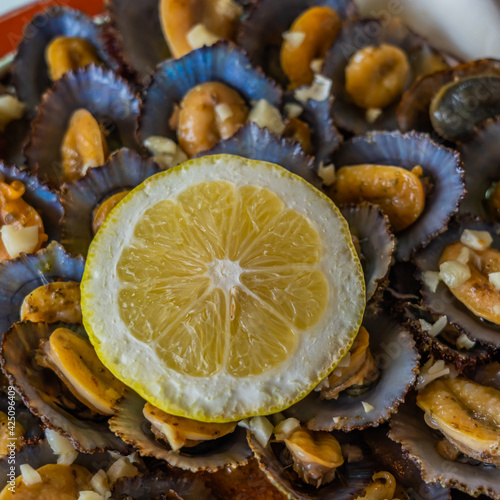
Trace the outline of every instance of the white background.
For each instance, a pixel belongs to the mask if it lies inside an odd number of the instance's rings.
[[[361,8],[364,15],[380,13],[384,10],[390,13],[395,11],[415,30],[425,36],[438,47],[445,49],[466,59],[485,57],[493,57],[500,58],[500,0],[355,0]],[[0,15],[26,4],[32,0],[0,0]]]

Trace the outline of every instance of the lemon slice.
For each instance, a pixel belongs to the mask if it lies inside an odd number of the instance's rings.
[[[192,160],[148,179],[124,198],[110,214],[91,245],[82,284],[82,308],[86,330],[100,358],[113,374],[151,403],[165,412],[202,421],[223,422],[280,411],[302,398],[330,372],[349,349],[361,323],[365,302],[363,274],[347,225],[337,208],[327,197],[300,178],[277,166],[225,154]]]

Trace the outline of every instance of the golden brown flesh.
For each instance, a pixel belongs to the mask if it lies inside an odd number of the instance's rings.
[[[325,399],[337,399],[341,392],[355,385],[361,385],[372,382],[378,377],[378,369],[375,364],[373,357],[369,348],[369,334],[365,328],[361,327],[359,332],[349,352],[349,365],[345,367],[337,367],[330,375],[327,380],[327,385],[323,386],[321,390],[321,397]]]
[[[48,464],[36,470],[41,475],[41,482],[36,483],[29,486],[25,484],[21,475],[16,478],[14,492],[9,491],[8,484],[0,494],[0,500],[8,500],[12,499],[21,500],[77,500],[81,491],[86,491],[91,490],[90,482],[92,475],[86,468],[76,465]]]
[[[91,113],[85,109],[79,109],[74,112],[70,119],[67,130],[62,142],[61,151],[63,170],[63,181],[66,182],[76,180],[84,176],[88,168],[93,168],[99,166],[104,165],[108,152],[106,141],[102,131],[98,123]]]
[[[33,248],[33,252],[37,251],[46,242],[48,238],[44,231],[43,221],[37,211],[23,200],[22,198],[25,193],[25,187],[21,181],[14,181],[9,184],[0,180],[0,228],[7,225],[12,225],[16,228],[25,228],[34,226],[38,228],[38,244]],[[0,262],[3,260],[10,260],[11,257],[0,237]]]
[[[99,64],[100,59],[95,48],[91,43],[84,39],[76,37],[70,37],[60,36],[53,39],[46,48],[45,55],[50,77],[53,81],[58,80],[62,75],[68,71],[84,67],[92,63]]]
[[[77,399],[96,412],[105,415],[110,415],[114,413],[114,409],[117,403],[125,394],[126,388],[101,362],[91,344],[79,335],[66,328],[58,328],[51,335],[48,342],[43,345],[41,354],[38,358],[38,362],[54,370],[65,383]]]
[[[425,206],[425,191],[419,177],[422,173],[421,167],[416,167],[411,171],[395,166],[388,166],[363,164],[340,168],[337,173],[332,197],[337,204],[343,204],[358,203],[366,201],[379,205],[389,219],[393,230],[397,232],[407,228],[419,218]]]
[[[297,38],[293,36],[283,41],[280,56],[282,69],[290,81],[290,89],[303,85],[309,85],[313,82],[314,74],[310,64],[317,59],[324,59],[328,48],[335,42],[341,27],[341,22],[337,12],[327,7],[317,6],[307,10],[296,19],[289,30],[289,34],[297,34],[302,40],[300,44],[296,43]]]
[[[194,446],[204,441],[217,439],[234,431],[238,422],[220,423],[209,423],[176,416],[166,413],[147,402],[142,412],[145,417],[152,425],[154,431],[158,431],[157,435],[168,442],[173,450],[177,450],[185,446]]]
[[[193,49],[188,40],[188,34],[196,24],[202,24],[212,33],[221,39],[230,40],[234,38],[241,9],[233,0],[160,0],[159,8],[160,14],[160,20],[165,38],[173,56],[178,58],[188,53]]]
[[[322,484],[330,483],[335,477],[336,469],[342,465],[344,461],[340,445],[333,435],[327,432],[317,431],[312,431],[299,427],[285,440],[285,444],[291,455],[294,463],[293,468],[303,481],[318,487]]]
[[[288,138],[295,141],[300,143],[305,153],[309,154],[313,154],[314,150],[311,139],[311,131],[307,123],[297,118],[290,118],[286,120],[285,129],[283,133],[283,137]]]
[[[500,464],[500,392],[493,388],[481,385],[462,377],[435,380],[418,392],[417,403],[420,408],[426,412],[426,420],[431,426],[440,430],[451,443],[463,453],[478,460],[488,463]]]
[[[396,488],[396,481],[393,475],[385,471],[375,473],[372,477],[372,481],[367,488],[364,496],[356,498],[356,500],[391,500],[394,496]]]
[[[363,108],[383,108],[393,103],[402,92],[408,80],[410,67],[406,54],[396,46],[385,44],[378,46],[368,46],[356,52],[351,58],[345,70],[346,90],[356,105]]]
[[[93,233],[96,234],[108,216],[111,211],[130,191],[128,190],[113,195],[108,198],[96,208],[93,220],[93,226],[92,224]]]
[[[71,282],[55,282],[40,286],[27,295],[24,300],[21,307],[21,321],[41,322],[50,323],[61,321],[67,323],[82,323],[80,287],[79,283]]]
[[[456,287],[450,288],[451,293],[471,311],[476,315],[494,323],[500,324],[500,291],[496,289],[489,281],[488,273],[500,272],[500,252],[492,248],[489,248],[483,251],[474,251],[472,256],[467,263],[471,276],[466,282]],[[439,264],[449,261],[456,261],[465,247],[462,243],[456,242],[446,247],[440,258]]]
[[[238,92],[219,82],[206,82],[191,89],[184,97],[180,105],[179,122],[177,132],[179,144],[190,158],[200,152],[211,148],[221,140],[231,137],[246,121],[248,109],[244,101]],[[223,108],[217,108],[223,104]]]

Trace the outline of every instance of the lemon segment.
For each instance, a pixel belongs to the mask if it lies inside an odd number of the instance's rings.
[[[350,347],[360,325],[364,308],[364,285],[362,272],[346,223],[333,203],[309,184],[276,165],[225,155],[199,158],[152,177],[133,191],[113,210],[91,245],[82,285],[82,304],[85,326],[100,358],[113,373],[157,408],[171,414],[204,421],[223,422],[282,410],[306,395],[336,365]]]

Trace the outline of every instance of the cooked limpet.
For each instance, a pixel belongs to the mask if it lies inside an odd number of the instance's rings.
[[[497,298],[498,292],[494,284],[496,258],[500,244],[500,238],[494,227],[472,217],[463,217],[451,222],[449,230],[416,255],[415,260],[418,270],[418,276],[423,284],[422,291],[423,305],[433,313],[439,315],[446,315],[448,321],[468,336],[472,340],[497,347],[500,341],[500,327],[496,322],[499,305]],[[488,260],[489,255],[493,255],[493,260]],[[483,239],[488,238],[488,245]],[[489,278],[491,273],[493,281]],[[444,253],[448,246],[448,252]]]
[[[29,169],[35,170],[38,177],[43,181],[59,187],[66,181],[81,177],[89,167],[95,167],[103,163],[108,154],[122,147],[138,148],[135,132],[139,108],[139,101],[128,84],[114,73],[99,66],[92,65],[85,68],[68,72],[58,80],[46,95],[38,111],[25,152]]]
[[[86,336],[81,326],[73,325],[68,334],[66,329],[68,325],[63,323],[48,324],[27,322],[15,324],[3,337],[1,362],[3,369],[14,387],[30,410],[41,419],[46,426],[69,438],[77,450],[87,453],[110,450],[126,453],[129,447],[109,431],[107,417],[102,415],[102,411],[111,412],[107,408],[112,407],[119,398],[113,381],[113,387],[107,387],[114,378],[100,362],[89,343],[85,353],[81,351]],[[55,334],[58,338],[58,342],[50,342],[50,337]],[[76,334],[78,338],[76,342],[71,340]],[[74,346],[78,346],[79,354],[74,350]],[[111,403],[106,403],[109,398],[113,398]]]
[[[71,253],[86,255],[90,244],[95,234],[104,221],[113,204],[118,203],[120,199],[150,176],[160,172],[161,168],[151,160],[142,158],[133,150],[123,149],[110,156],[106,164],[100,167],[90,169],[83,178],[63,185],[61,191],[61,200],[64,210],[64,215],[61,220],[60,225],[62,229],[62,243]]]
[[[53,282],[64,281],[80,282],[84,268],[84,259],[71,257],[59,243],[52,242],[47,248],[40,250],[35,254],[22,256],[0,264],[0,331],[4,332],[20,319],[22,305],[25,298],[34,290]],[[56,307],[53,313],[57,314],[62,313]],[[50,287],[39,291],[43,292],[50,291]],[[61,301],[62,311],[67,308]]]
[[[419,467],[424,481],[458,489],[474,496],[485,494],[490,497],[496,499],[500,498],[500,477],[497,467],[479,462],[470,458],[458,457],[458,460],[452,460],[452,454],[446,458],[437,450],[443,446],[443,435],[429,427],[424,420],[424,412],[419,409],[413,401],[408,401],[390,421],[391,430],[388,437],[402,445],[403,449]]]
[[[498,91],[500,82],[500,62],[494,59],[485,59],[469,62],[429,74],[415,82],[403,95],[397,111],[399,126],[402,131],[416,130],[428,132],[434,132],[444,138],[453,142],[466,139],[471,135],[476,127],[499,112],[497,103],[499,95]]]
[[[171,52],[175,58],[179,58],[193,50],[205,46],[209,46],[220,40],[232,40],[235,36],[240,16],[244,10],[233,0],[194,0],[187,2],[180,0],[159,0],[159,13],[162,30]]]
[[[41,100],[42,95],[51,85],[53,80],[60,78],[65,71],[82,67],[90,63],[104,63],[109,66],[113,66],[111,59],[105,48],[100,28],[84,13],[64,7],[51,7],[43,12],[35,15],[31,21],[25,28],[24,36],[19,45],[12,70],[14,81],[19,98],[27,104],[30,114],[34,115],[35,108]]]
[[[337,41],[327,53],[321,73],[332,81],[332,93],[335,97],[333,108],[334,119],[340,128],[358,134],[374,129],[392,130],[397,128],[396,108],[403,91],[420,76],[447,66],[442,57],[422,39],[406,27],[399,18],[392,17],[390,21],[375,19],[352,20],[345,22]]]
[[[332,374],[334,380],[341,380],[344,373],[351,375],[351,364],[355,375],[359,375],[360,380],[367,378],[367,385],[345,387],[349,390],[340,392],[336,399],[324,399],[321,393],[328,394],[329,388],[323,389],[323,384],[328,387],[324,381],[307,397],[284,412],[287,416],[294,417],[307,424],[308,428],[314,430],[329,430],[337,429],[348,431],[375,426],[389,419],[390,415],[396,412],[398,407],[404,400],[406,394],[416,380],[419,356],[411,335],[406,327],[396,322],[384,313],[379,314],[365,317],[363,324],[369,334],[369,347],[374,363],[367,356],[367,347],[363,350],[363,337],[353,344],[353,348]],[[358,379],[354,377],[354,382],[358,384]]]
[[[44,231],[43,222],[38,212],[23,199],[26,189],[24,184],[20,180],[15,180],[10,183],[4,182],[0,172],[0,261],[10,260],[16,258],[22,253],[34,253],[42,247],[48,238]]]
[[[304,429],[297,420],[296,425],[290,426],[289,431],[282,435],[279,442],[273,438],[264,446],[256,436],[249,431],[248,436],[249,443],[262,469],[270,480],[287,498],[304,500],[333,498],[346,499],[362,495],[370,482],[374,471],[373,459],[363,442],[352,434],[320,432]],[[281,425],[287,427],[285,420]],[[312,484],[304,482],[304,478]],[[279,424],[275,430],[280,428]]]
[[[284,126],[278,109],[281,105],[282,93],[280,88],[257,69],[252,66],[246,54],[237,47],[220,41],[215,46],[202,48],[188,54],[180,59],[166,61],[159,66],[150,85],[146,90],[140,120],[139,135],[143,143],[151,137],[164,137],[180,143],[189,157],[213,147],[222,139],[226,139],[235,133],[247,120],[256,121],[261,120],[271,129],[273,121],[278,121],[277,127]],[[254,115],[250,110],[252,101],[256,102]]]
[[[193,431],[199,425],[207,428],[203,431],[205,436],[214,427],[218,433],[220,424],[205,424],[192,421],[188,425],[189,433],[183,433],[180,442],[177,435],[163,426],[161,434],[151,425],[151,421],[144,416],[143,412],[146,401],[134,394],[127,397],[118,404],[116,414],[111,417],[109,423],[110,428],[113,432],[127,443],[135,447],[142,456],[155,458],[166,461],[171,466],[194,472],[201,471],[213,472],[224,467],[228,466],[233,468],[247,463],[252,455],[247,443],[245,430],[239,427],[229,434],[206,441],[202,441],[195,446],[185,446],[175,451],[169,444],[168,434],[176,447],[184,440],[188,440],[186,444],[192,444]],[[156,421],[151,412],[162,413],[148,406],[147,416],[152,420]],[[166,419],[171,423],[177,418],[166,414]],[[222,424],[227,430],[234,424]],[[160,420],[159,425],[165,424]]]
[[[408,260],[413,253],[445,230],[449,220],[456,211],[464,193],[463,174],[460,159],[457,153],[434,142],[426,135],[413,132],[405,134],[394,132],[371,132],[363,136],[359,136],[343,143],[335,153],[333,159],[338,171],[345,167],[346,177],[341,181],[342,185],[353,178],[348,184],[357,196],[357,201],[367,201],[380,204],[383,210],[385,206],[394,207],[394,213],[398,214],[397,223],[401,220],[399,204],[394,201],[404,197],[404,205],[409,207],[409,213],[414,217],[421,202],[421,189],[424,188],[425,202],[421,215],[407,228],[397,232],[396,257],[401,260]],[[362,175],[349,175],[349,169],[373,170],[375,176],[381,181],[369,187],[366,193]],[[389,168],[396,167],[406,170],[405,176],[409,176],[407,196],[399,190],[401,171]],[[398,182],[398,187],[390,185],[384,186],[388,178]],[[336,198],[335,183],[332,188],[332,198]],[[343,200],[345,195],[341,192],[336,195]],[[350,201],[354,202],[354,197],[350,197]]]
[[[248,53],[252,61],[262,67],[266,73],[284,85],[298,86],[311,83],[314,75],[314,65],[321,67],[326,51],[336,39],[340,24],[348,17],[357,14],[355,3],[349,0],[259,0],[240,24],[237,41]]]

